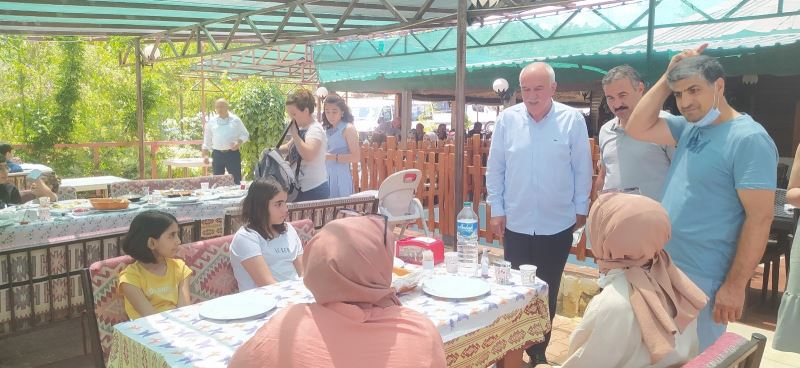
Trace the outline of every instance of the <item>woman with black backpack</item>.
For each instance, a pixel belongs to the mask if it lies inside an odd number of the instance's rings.
[[[330,191],[325,160],[327,145],[327,136],[322,124],[316,121],[313,114],[316,106],[314,95],[308,89],[298,89],[290,94],[286,101],[286,110],[293,122],[288,129],[291,140],[280,149],[289,149],[289,155],[288,160],[294,170],[299,164],[299,172],[297,178],[300,190],[294,202],[325,199],[329,198]]]

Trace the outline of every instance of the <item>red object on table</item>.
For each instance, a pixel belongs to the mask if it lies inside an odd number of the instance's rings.
[[[401,239],[396,242],[396,256],[405,262],[419,265],[422,261],[422,252],[426,250],[432,250],[434,257],[434,265],[444,261],[444,244],[442,240],[422,236],[417,237],[409,237]]]

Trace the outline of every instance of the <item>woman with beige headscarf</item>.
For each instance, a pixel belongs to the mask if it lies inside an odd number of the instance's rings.
[[[671,258],[663,249],[671,235],[670,221],[666,212],[660,204],[644,196],[614,193],[600,195],[590,212],[587,225],[594,255],[600,268],[603,291],[592,299],[581,322],[570,338],[569,356],[563,368],[590,367],[616,367],[620,368],[667,367],[682,364],[699,353],[695,319],[709,298],[672,263]]]
[[[431,321],[423,315],[401,306],[391,285],[393,257],[386,244],[392,241],[384,238],[384,222],[371,217],[352,217],[329,222],[306,246],[303,256],[304,282],[315,298],[316,303],[292,305],[281,310],[246,343],[235,352],[229,367],[404,367],[446,367],[442,337]]]

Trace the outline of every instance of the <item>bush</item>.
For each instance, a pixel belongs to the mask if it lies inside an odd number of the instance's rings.
[[[269,82],[259,78],[253,77],[233,82],[225,89],[231,93],[229,101],[232,112],[241,118],[250,135],[250,141],[243,144],[241,148],[243,175],[244,180],[252,180],[254,168],[258,161],[261,151],[266,148],[275,146],[285,127],[286,116],[285,112],[286,88],[274,82]]]

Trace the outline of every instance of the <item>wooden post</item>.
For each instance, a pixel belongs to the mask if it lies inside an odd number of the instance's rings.
[[[159,146],[157,142],[151,142],[151,178],[153,179],[157,179],[158,177],[157,159],[157,155],[159,148]]]
[[[94,174],[99,176],[100,156],[99,152],[99,148],[100,147],[95,144],[91,144],[90,146],[91,148],[93,159]]]
[[[135,41],[135,57],[136,95],[136,116],[137,124],[138,154],[138,169],[139,179],[144,179],[145,142],[144,141],[144,120],[142,88],[142,62],[141,58],[142,54],[141,45],[141,39],[137,38]]]

